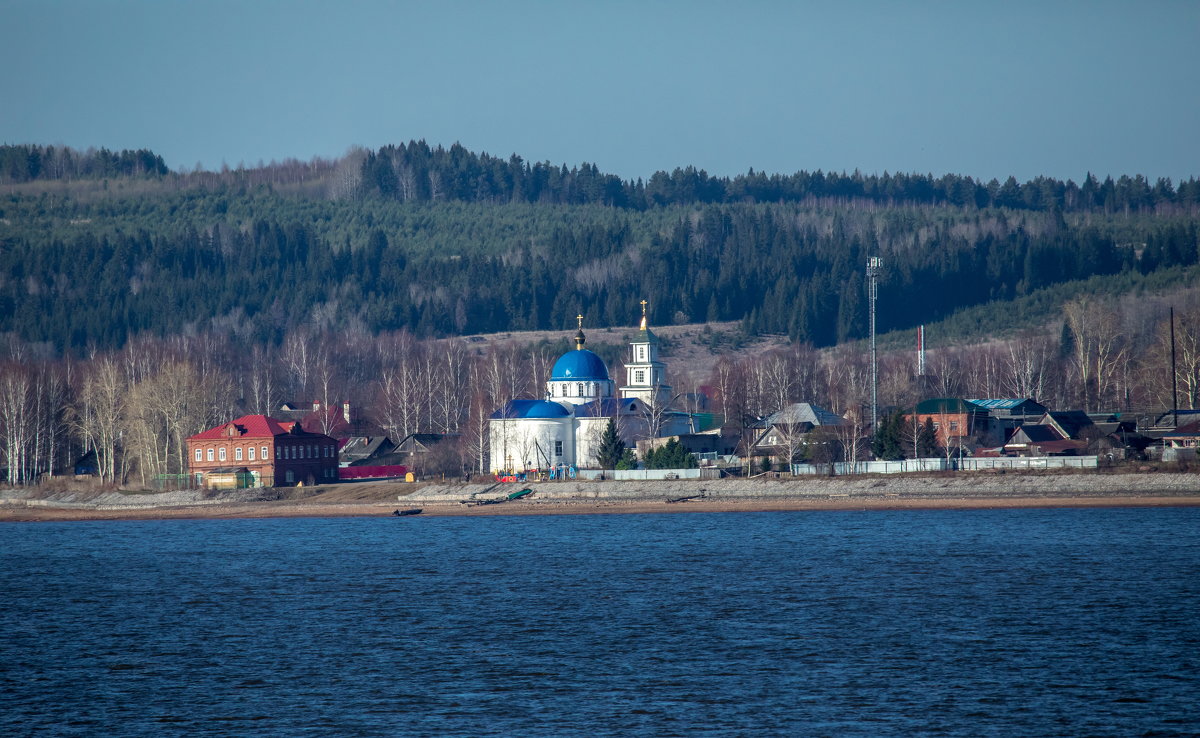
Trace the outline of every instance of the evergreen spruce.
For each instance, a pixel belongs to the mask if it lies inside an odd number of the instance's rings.
[[[672,437],[662,446],[647,452],[644,459],[645,469],[673,469],[696,468],[698,463],[695,457],[682,446],[676,438]]]
[[[919,432],[917,440],[917,448],[919,457],[926,458],[932,457],[937,455],[939,450],[936,431],[933,425],[932,418],[927,417],[925,422]]]
[[[886,460],[901,460],[905,458],[903,446],[904,416],[899,411],[882,417],[871,445],[872,452],[877,459]]]
[[[602,435],[597,453],[599,463],[602,469],[615,469],[622,459],[626,450],[625,445],[618,433],[614,419],[610,417]]]

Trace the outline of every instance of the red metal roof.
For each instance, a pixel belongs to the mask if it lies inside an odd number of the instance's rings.
[[[1189,423],[1179,426],[1174,430],[1163,434],[1163,438],[1170,437],[1188,437],[1200,435],[1200,421],[1194,421]]]
[[[282,435],[287,435],[295,424],[290,422],[281,422],[268,416],[260,415],[246,415],[232,421],[191,436],[188,440],[220,440],[229,438],[227,428],[231,425],[235,427],[237,432],[234,437],[241,438],[272,438]]]

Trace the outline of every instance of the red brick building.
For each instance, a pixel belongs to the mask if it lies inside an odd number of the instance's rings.
[[[931,420],[935,429],[938,446],[954,448],[961,443],[969,445],[969,440],[978,434],[988,430],[988,413],[986,409],[970,401],[956,398],[931,398],[918,403],[912,412],[906,416],[910,421],[915,414],[917,424],[924,425],[927,420]]]
[[[305,431],[299,423],[279,421],[264,415],[248,415],[187,438],[189,471],[196,483],[202,486],[226,486],[223,480],[239,478],[248,486],[279,486],[337,481],[338,458],[337,441],[327,435]]]

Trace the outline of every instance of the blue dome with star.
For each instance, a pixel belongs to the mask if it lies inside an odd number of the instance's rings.
[[[566,353],[553,365],[550,381],[609,381],[609,376],[606,366],[599,356],[586,349],[578,349]]]

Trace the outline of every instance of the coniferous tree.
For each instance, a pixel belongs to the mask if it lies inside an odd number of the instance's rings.
[[[917,440],[917,449],[919,457],[926,458],[936,456],[938,452],[937,434],[934,428],[932,418],[927,417],[925,422],[919,432]]]
[[[602,435],[597,454],[599,463],[602,469],[615,469],[624,455],[626,448],[618,433],[614,419],[610,417]]]
[[[895,412],[884,416],[881,420],[871,445],[872,452],[876,458],[884,460],[901,460],[905,458],[903,445],[904,417],[902,413]]]
[[[620,459],[617,463],[615,467],[618,470],[630,470],[637,469],[638,465],[638,462],[632,449],[625,448]]]
[[[696,468],[698,463],[694,455],[687,451],[677,439],[672,437],[662,447],[648,451],[644,460],[646,469],[669,469]]]

